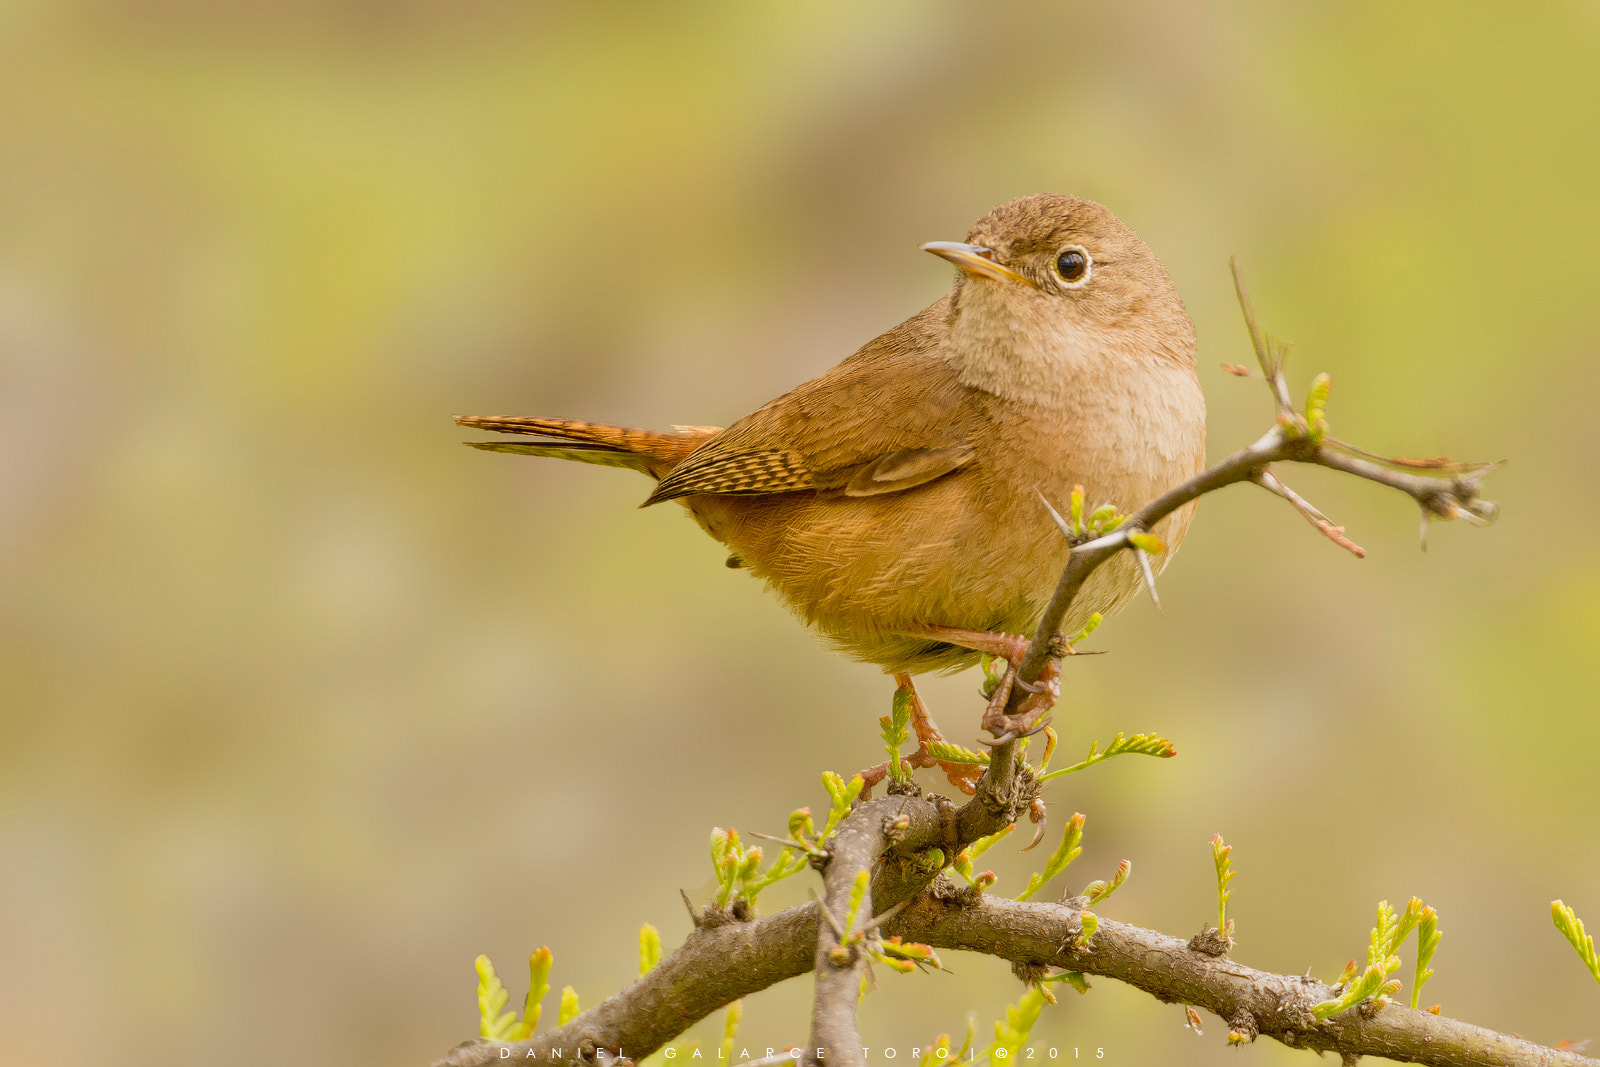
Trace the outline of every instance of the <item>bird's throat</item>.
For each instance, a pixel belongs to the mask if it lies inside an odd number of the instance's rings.
[[[1004,306],[981,305],[963,308],[951,326],[949,355],[964,383],[1010,401],[1055,407],[1070,400],[1081,385],[1085,372],[1094,373],[1094,364],[1116,346],[1114,338],[1103,338],[1063,321],[1047,322]]]
[[[1080,411],[1091,398],[1114,398],[1149,388],[1166,389],[1171,381],[1187,389],[1194,381],[1193,328],[1167,334],[1112,319],[1092,319],[1044,301],[1010,299],[991,283],[966,284],[950,323],[947,354],[963,383],[1014,403],[1063,411]]]

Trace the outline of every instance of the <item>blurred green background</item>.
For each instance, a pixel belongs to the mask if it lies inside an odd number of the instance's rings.
[[[0,3],[0,1002],[0,1064],[155,1063],[424,1063],[475,1031],[473,956],[490,953],[520,1000],[528,951],[544,943],[589,1005],[632,975],[641,920],[676,944],[688,927],[677,888],[704,895],[711,825],[780,832],[791,807],[824,804],[817,773],[873,763],[888,680],[821,647],[673,507],[635,511],[647,485],[629,473],[467,451],[451,412],[557,414],[651,426],[732,421],[941,295],[952,271],[916,245],[955,238],[995,202],[1042,189],[1072,191],[1110,204],[1164,257],[1198,325],[1214,456],[1255,437],[1270,415],[1262,388],[1217,369],[1249,358],[1225,263],[1241,255],[1266,328],[1296,342],[1295,385],[1330,370],[1335,432],[1379,450],[1512,460],[1489,484],[1504,516],[1492,530],[1439,526],[1420,555],[1414,508],[1376,487],[1295,471],[1294,483],[1371,550],[1357,563],[1264,493],[1235,489],[1210,499],[1163,584],[1164,616],[1138,602],[1094,639],[1113,654],[1071,664],[1059,724],[1069,754],[1120,729],[1172,736],[1179,759],[1128,758],[1051,787],[1053,813],[1088,812],[1087,849],[1068,881],[1083,884],[1130,857],[1135,874],[1105,913],[1187,936],[1214,913],[1209,835],[1232,842],[1240,961],[1330,978],[1364,949],[1376,901],[1422,895],[1446,933],[1424,1002],[1543,1042],[1600,1035],[1600,994],[1550,923],[1554,896],[1600,926],[1596,395],[1600,392],[1600,3],[684,3],[12,1]],[[1103,980],[1044,1015],[1034,1044],[1107,1049],[1106,1063],[1310,1062],[1269,1042],[1235,1053],[1214,1018],[1196,1039],[1177,1008]],[[978,1013],[980,1038],[1019,988],[999,961],[955,956],[955,975],[883,979],[863,1010],[868,1045],[910,1048]],[[746,1002],[750,1046],[803,1042],[809,981]],[[979,710],[971,673],[924,687],[942,722],[964,741]],[[1013,893],[1042,857],[989,853]],[[769,909],[804,898],[800,877],[768,893]]]

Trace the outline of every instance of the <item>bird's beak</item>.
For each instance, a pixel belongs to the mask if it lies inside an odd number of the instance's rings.
[[[997,263],[992,259],[993,253],[990,249],[981,246],[954,242],[934,241],[922,245],[921,249],[948,260],[970,277],[985,277],[1000,281],[1016,282],[1035,288],[1039,288],[1032,280]]]

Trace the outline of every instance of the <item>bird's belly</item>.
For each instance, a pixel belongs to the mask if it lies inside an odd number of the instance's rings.
[[[961,668],[975,663],[979,655],[916,634],[928,625],[983,631],[1030,633],[1056,585],[1070,549],[1032,490],[1008,492],[962,473],[905,492],[866,497],[789,494],[763,497],[702,496],[686,502],[698,520],[809,624],[849,655],[894,671],[920,672]],[[1093,611],[1113,611],[1137,586],[1139,578],[1131,560],[1114,560],[1096,573],[1077,599],[1063,629],[1070,637]],[[1042,488],[1063,511],[1072,482],[1057,486],[1054,479]]]

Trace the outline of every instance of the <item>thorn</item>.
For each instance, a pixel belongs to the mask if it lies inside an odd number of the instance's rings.
[[[861,928],[861,932],[868,933],[885,923],[897,915],[916,898],[912,897],[902,901],[871,920]]]
[[[1430,521],[1430,515],[1428,511],[1424,509],[1421,513],[1420,538],[1420,550],[1426,554],[1428,545],[1428,536]]]
[[[819,898],[814,889],[808,889],[808,895],[817,905],[820,913],[828,924],[842,941],[847,935],[841,925],[831,912],[824,901]]]
[[[820,851],[803,843],[791,837],[779,837],[755,831],[747,831],[748,836],[756,837],[775,842],[808,855],[821,855]]]
[[[1046,831],[1046,820],[1040,819],[1037,824],[1037,826],[1034,836],[1028,845],[1019,851],[1022,852],[1027,852],[1038,846],[1043,839]]]
[[[1070,526],[1039,489],[1035,486],[1035,492],[1038,498],[1051,517],[1064,538],[1071,540],[1075,536]]]
[[[1136,547],[1133,550],[1140,567],[1141,573],[1144,583],[1157,610],[1164,614],[1156,589],[1153,571],[1149,556],[1144,550]]]

